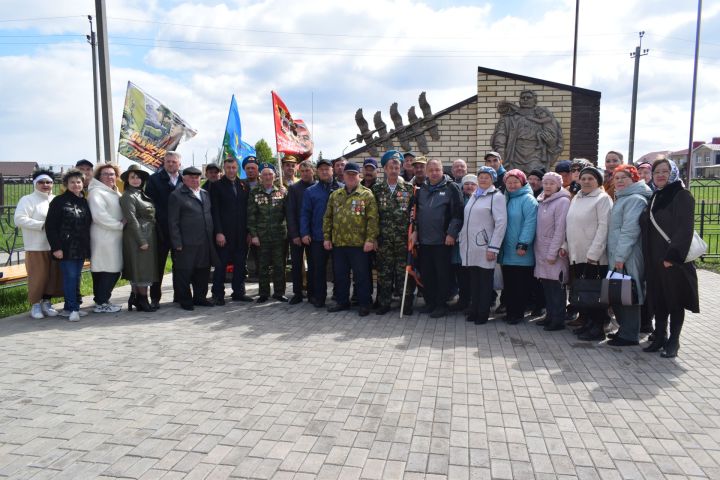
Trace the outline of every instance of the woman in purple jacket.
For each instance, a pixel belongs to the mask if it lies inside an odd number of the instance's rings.
[[[565,308],[566,297],[565,288],[569,274],[569,264],[567,256],[561,256],[560,251],[564,243],[566,231],[566,218],[570,203],[570,193],[562,187],[562,178],[558,173],[551,172],[545,174],[542,181],[543,191],[538,198],[539,205],[537,215],[537,222],[534,248],[535,258],[535,276],[541,281],[546,301],[547,314],[544,320],[538,321],[537,325],[543,326],[546,331],[564,330]]]

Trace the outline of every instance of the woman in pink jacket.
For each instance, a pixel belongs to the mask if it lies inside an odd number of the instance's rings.
[[[562,178],[558,173],[551,172],[545,174],[542,181],[543,191],[538,198],[539,205],[537,215],[537,222],[534,248],[535,256],[535,276],[541,281],[546,301],[546,318],[536,323],[548,331],[564,330],[565,308],[566,299],[565,288],[569,274],[569,262],[567,256],[561,256],[560,251],[565,240],[566,230],[566,218],[570,203],[570,193],[562,187]]]

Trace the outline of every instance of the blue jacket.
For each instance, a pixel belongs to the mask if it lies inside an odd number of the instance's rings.
[[[340,184],[334,179],[329,183],[319,181],[305,190],[303,194],[302,203],[300,211],[300,223],[299,228],[301,237],[309,235],[313,241],[323,241],[323,218],[326,210],[329,197],[332,192],[340,188]]]
[[[502,265],[517,266],[534,266],[535,262],[534,251],[534,242],[536,230],[537,213],[538,203],[529,184],[525,185],[515,192],[506,192],[507,204],[507,226],[499,261]],[[526,246],[527,250],[525,256],[519,256],[516,251],[520,245]]]

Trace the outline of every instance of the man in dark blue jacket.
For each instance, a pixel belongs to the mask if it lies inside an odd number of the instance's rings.
[[[309,301],[315,304],[313,279],[310,273],[310,266],[312,262],[312,255],[310,245],[303,245],[300,229],[300,219],[304,193],[307,189],[315,184],[314,176],[315,168],[311,161],[305,160],[299,164],[300,180],[289,185],[286,201],[286,217],[288,236],[290,243],[291,265],[293,288],[293,297],[289,300],[290,305],[301,303],[303,299],[303,255],[307,257],[308,266],[307,291]]]
[[[152,308],[159,308],[159,302],[161,298],[161,287],[162,277],[169,252],[173,249],[170,240],[168,218],[168,199],[175,189],[183,185],[180,169],[181,165],[181,155],[173,151],[167,151],[164,159],[162,168],[148,178],[145,192],[150,198],[155,206],[156,228],[158,240],[157,245],[158,252],[157,257],[160,280],[152,284],[150,290],[151,304]]]
[[[439,318],[446,315],[449,294],[452,248],[463,225],[463,201],[460,189],[448,176],[444,175],[441,160],[432,159],[427,162],[427,180],[416,193],[416,211],[417,243],[419,244],[422,279],[424,287],[425,306],[420,313],[430,313],[432,318]]]
[[[323,219],[330,194],[342,186],[333,177],[333,167],[330,161],[323,159],[317,162],[317,173],[319,181],[304,191],[302,204],[300,212],[300,221],[299,225],[301,240],[303,244],[310,247],[310,262],[308,276],[313,279],[314,297],[314,305],[318,308],[324,307],[327,295],[327,285],[326,270],[330,252],[324,249]]]

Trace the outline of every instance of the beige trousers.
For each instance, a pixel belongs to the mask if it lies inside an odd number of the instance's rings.
[[[25,264],[28,277],[28,300],[31,305],[40,302],[44,297],[53,296],[63,296],[62,279],[59,262],[51,259],[51,251],[27,251],[25,254]]]

